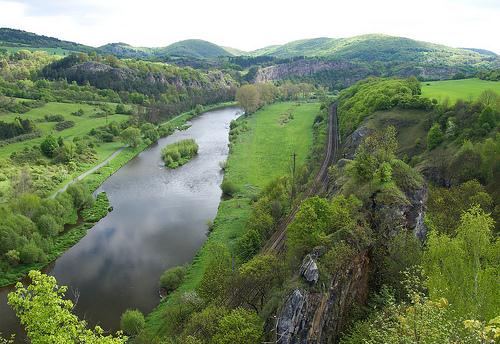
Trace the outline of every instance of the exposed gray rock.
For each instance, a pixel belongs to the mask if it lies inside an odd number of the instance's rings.
[[[347,266],[343,267],[332,277],[332,281],[325,292],[312,292],[296,289],[288,296],[278,315],[277,326],[277,336],[276,343],[281,344],[323,344],[336,342],[347,320],[347,314],[354,302],[365,303],[368,293],[369,262],[367,252],[365,251],[355,257]]]
[[[346,137],[344,144],[343,142],[342,156],[343,158],[354,159],[356,150],[361,143],[363,139],[371,134],[373,130],[363,125],[356,129],[353,133]]]
[[[287,299],[283,307],[282,308],[277,321],[277,344],[286,344],[293,343],[292,340],[298,329],[300,324],[303,319],[302,311],[305,303],[305,298],[303,294],[299,289],[295,289]]]
[[[306,281],[310,283],[314,284],[318,281],[319,277],[319,270],[317,265],[311,254],[308,254],[303,260],[301,267],[299,272],[301,276],[303,276]]]

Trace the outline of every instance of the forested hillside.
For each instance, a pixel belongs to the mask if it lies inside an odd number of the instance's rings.
[[[0,29],[0,88],[0,286],[7,286],[28,276],[32,285],[18,284],[2,306],[12,307],[32,342],[219,344],[370,343],[416,343],[493,344],[500,339],[500,107],[499,56],[480,49],[459,49],[398,37],[378,35],[300,40],[247,53],[200,40],[186,40],[161,48],[134,47],[124,43],[112,43],[96,48],[11,29]],[[96,242],[83,247],[88,259],[78,259],[76,268],[95,270],[100,280],[122,278],[119,287],[140,292],[136,306],[113,287],[110,303],[118,306],[101,313],[115,317],[106,330],[99,327],[78,303],[80,292],[56,286],[55,278],[38,272],[74,245],[110,211],[116,216],[114,226],[103,220],[101,231],[85,238]],[[112,177],[124,178],[103,191],[129,190],[124,197],[131,214],[142,221],[131,229],[140,240],[123,235],[125,211],[105,193],[95,194],[101,184],[136,156],[132,164]],[[140,174],[150,181],[149,170],[158,174],[155,184],[134,185]],[[173,206],[146,209],[139,206],[151,199],[147,208],[163,205],[167,197]],[[216,197],[215,203],[200,201],[202,192]],[[196,212],[202,215],[201,223],[185,221]],[[158,232],[174,245],[174,249],[166,250]],[[112,239],[127,242],[123,249],[114,248]],[[155,216],[173,220],[167,225],[153,221]],[[127,270],[139,270],[133,282]],[[153,276],[146,287],[142,273]],[[100,261],[93,266],[84,264],[91,258]],[[205,111],[230,106],[214,114]],[[200,174],[192,178],[196,161]],[[141,260],[129,258],[141,250]],[[214,187],[205,193],[201,183]],[[154,256],[160,251],[170,256]],[[196,229],[188,235],[183,229]]]

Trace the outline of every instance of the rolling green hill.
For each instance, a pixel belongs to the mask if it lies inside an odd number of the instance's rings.
[[[455,64],[460,62],[471,63],[479,62],[485,59],[496,59],[490,53],[486,54],[481,50],[477,50],[451,48],[446,46],[399,37],[377,34],[370,34],[346,38],[318,38],[294,41],[283,45],[272,46],[251,52],[252,55],[260,56],[267,55],[284,58],[296,56],[315,57],[327,57],[347,59],[355,59],[367,61],[383,61],[387,60],[436,62],[440,60],[443,62]]]
[[[214,58],[224,56],[232,56],[232,54],[223,48],[217,45],[207,41],[196,39],[188,39],[190,40],[185,40],[174,43],[163,48],[158,49],[156,53],[163,54],[173,56],[177,56],[197,58]]]
[[[109,43],[104,45],[97,48],[102,52],[124,58],[147,58],[152,56],[156,48],[136,47],[132,46],[126,43],[120,42],[116,43]]]
[[[60,40],[56,38],[39,35],[21,30],[6,28],[0,28],[0,46],[10,48],[19,49],[21,48],[31,50],[46,50],[50,52],[54,52],[54,48],[60,52],[64,51],[71,52],[89,52],[95,50],[95,48],[88,46],[68,41]]]

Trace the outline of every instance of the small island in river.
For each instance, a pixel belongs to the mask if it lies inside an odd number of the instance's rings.
[[[185,139],[168,145],[162,149],[161,154],[167,168],[174,169],[183,165],[192,159],[198,152],[198,144],[192,139]]]

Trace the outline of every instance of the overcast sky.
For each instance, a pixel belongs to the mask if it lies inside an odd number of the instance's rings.
[[[176,41],[191,38],[203,39],[222,45],[247,50],[251,50],[273,44],[279,44],[298,39],[320,37],[346,37],[369,33],[383,33],[449,45],[455,47],[471,47],[488,49],[500,54],[500,0],[300,0],[243,0],[142,0],[138,1],[120,0],[0,0],[0,27],[15,28],[94,46],[98,46],[111,42],[124,42],[137,46],[165,46]]]

